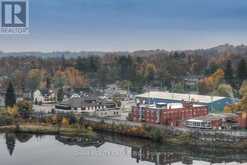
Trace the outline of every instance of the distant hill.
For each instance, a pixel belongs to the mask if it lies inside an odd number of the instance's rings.
[[[244,57],[246,57],[247,53],[247,46],[245,45],[241,45],[235,46],[228,44],[223,44],[225,45],[221,45],[214,47],[206,49],[185,50],[172,51],[162,50],[164,49],[148,50],[140,50],[131,52],[125,51],[127,52],[121,51],[123,52],[112,52],[94,51],[90,51],[72,52],[68,51],[54,52],[0,52],[0,57],[7,57],[12,56],[17,57],[28,56],[41,57],[45,58],[50,57],[59,57],[64,56],[67,58],[85,57],[94,55],[101,56],[108,54],[123,55],[144,56],[148,56],[152,55],[161,54],[167,55],[175,53],[183,53],[186,55],[193,55],[214,56],[218,56],[223,54],[227,52],[227,53],[236,55]]]

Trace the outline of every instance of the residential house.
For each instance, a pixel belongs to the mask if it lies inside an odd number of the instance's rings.
[[[36,104],[51,104],[56,103],[56,95],[54,91],[50,90],[36,90],[33,94],[33,102]]]

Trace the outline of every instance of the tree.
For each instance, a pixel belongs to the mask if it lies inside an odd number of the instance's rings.
[[[241,96],[242,97],[247,96],[247,80],[243,81],[240,89],[239,92]]]
[[[69,125],[69,121],[67,117],[63,117],[62,120],[62,124],[64,127],[68,127]]]
[[[232,64],[230,60],[228,60],[226,66],[226,67],[224,71],[225,72],[224,77],[225,80],[228,84],[233,85],[233,79],[234,81],[233,73]]]
[[[221,96],[228,97],[233,97],[233,90],[231,86],[232,85],[224,84],[220,84],[217,89],[217,94]]]
[[[247,72],[246,63],[244,59],[241,59],[238,65],[237,71],[237,75],[239,83],[240,85],[246,78],[247,80]]]
[[[59,70],[58,71],[57,70],[53,79],[53,81],[54,87],[58,89],[59,88],[63,88],[66,82],[66,76],[64,72],[65,71]]]
[[[156,68],[154,64],[147,64],[146,68],[145,69],[145,73],[144,74],[146,79],[148,83],[151,83],[152,80],[153,82],[156,71]]]
[[[64,97],[64,93],[63,88],[59,88],[57,94],[57,99],[59,102],[63,101]]]
[[[77,119],[75,115],[75,114],[72,113],[68,115],[69,125],[72,125],[77,123]]]
[[[211,63],[205,71],[205,75],[207,76],[214,73],[215,72],[220,68],[219,65],[213,62],[214,63]]]
[[[219,85],[222,81],[224,77],[224,73],[223,69],[218,69],[216,72],[209,76],[201,80],[200,79],[199,86],[199,92],[202,94],[207,94],[214,91],[218,88]]]
[[[39,88],[42,80],[42,71],[39,69],[33,69],[28,72],[27,80],[27,84],[26,84],[27,86],[31,91],[32,92],[38,88]]]
[[[108,71],[108,66],[106,64],[102,64],[104,65],[101,65],[99,71],[98,69],[97,75],[100,87],[104,90],[106,88],[106,84],[107,84],[109,78],[107,72],[108,74],[109,69]]]
[[[86,75],[83,74],[78,71],[80,70],[78,70],[73,67],[68,67],[70,68],[66,68],[65,73],[66,77],[68,81],[68,83],[71,87],[75,89],[79,89],[87,85],[88,81],[87,80]]]
[[[5,106],[8,107],[13,107],[16,103],[16,96],[14,88],[12,83],[10,82],[9,82],[5,97]]]
[[[173,86],[172,91],[172,92],[179,93],[184,93],[185,92],[184,88],[184,84],[182,83],[177,83]]]
[[[21,100],[23,101],[18,101],[16,105],[17,105],[18,112],[21,116],[23,118],[27,118],[29,117],[31,112],[33,111],[32,108],[32,103],[26,100]]]

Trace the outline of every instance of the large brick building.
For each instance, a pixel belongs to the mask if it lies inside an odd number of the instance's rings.
[[[140,121],[155,124],[160,124],[174,126],[179,126],[184,121],[188,119],[195,118],[193,117],[205,116],[208,114],[208,110],[207,106],[194,105],[190,103],[186,103],[184,101],[181,105],[181,103],[174,103],[166,104],[158,103],[154,105],[139,105],[132,107],[132,117],[133,121]]]

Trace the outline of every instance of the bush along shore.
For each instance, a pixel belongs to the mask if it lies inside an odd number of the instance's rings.
[[[167,144],[167,143],[172,144],[179,144],[183,145],[207,147],[208,145],[212,146],[224,148],[239,148],[239,149],[247,147],[247,137],[241,137],[231,136],[223,134],[216,132],[212,134],[213,131],[203,131],[197,130],[196,132],[190,131],[179,131],[173,128],[168,128],[164,126],[147,124],[141,123],[125,122],[114,120],[109,123],[110,119],[101,120],[100,122],[94,119],[89,121],[88,119],[84,121],[85,125],[91,127],[97,131],[102,131],[114,133],[119,134],[126,136],[130,136],[148,139],[155,142]]]
[[[6,132],[25,133],[41,134],[54,135],[58,135],[75,136],[92,136],[96,135],[92,130],[91,128],[86,128],[72,127],[59,127],[57,126],[44,124],[40,125],[33,123],[23,123],[19,125],[12,125],[4,126],[0,126],[0,132]]]
[[[45,134],[54,134],[67,135],[76,136],[80,135],[87,136],[94,136],[95,134],[90,126],[86,127],[80,122],[80,118],[79,118],[72,114],[62,115],[53,115],[51,114],[43,116],[36,117],[32,116],[29,114],[24,117],[22,117],[18,115],[10,115],[7,113],[1,113],[0,116],[0,132],[20,132],[24,133]]]
[[[242,137],[228,136],[223,134],[217,133],[213,134],[205,133],[205,131],[190,132],[182,131],[178,131],[178,129],[155,125],[141,123],[137,123],[128,121],[123,121],[107,119],[92,118],[84,117],[79,117],[72,114],[62,115],[53,115],[51,114],[41,118],[29,117],[24,119],[19,117],[14,117],[4,114],[0,114],[0,132],[19,132],[23,133],[46,134],[56,134],[71,136],[78,136],[82,135],[87,136],[95,136],[97,135],[94,131],[100,132],[101,131],[113,133],[118,134],[125,136],[137,137],[139,138],[148,139],[154,142],[162,143],[167,144],[177,144],[193,146],[211,146],[227,148],[247,148],[247,137]]]

